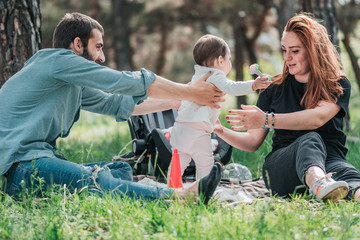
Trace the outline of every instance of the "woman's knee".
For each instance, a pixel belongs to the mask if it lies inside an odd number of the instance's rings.
[[[298,139],[300,142],[307,143],[316,143],[320,144],[324,149],[325,147],[325,145],[323,140],[321,136],[316,132],[310,132],[305,134]]]
[[[310,132],[298,138],[296,142],[297,142],[298,148],[298,154],[305,155],[310,155],[314,154],[314,156],[323,158],[324,160],[327,156],[327,152],[325,144],[322,138],[318,133],[314,132]],[[320,154],[322,156],[317,156]]]

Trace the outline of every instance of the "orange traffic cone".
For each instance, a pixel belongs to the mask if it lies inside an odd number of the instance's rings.
[[[182,180],[181,170],[179,156],[177,149],[174,149],[174,152],[172,156],[171,166],[169,180],[169,188],[181,188],[183,187]]]

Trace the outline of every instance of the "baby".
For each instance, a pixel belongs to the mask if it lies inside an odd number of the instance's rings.
[[[201,178],[209,174],[211,169],[214,164],[214,160],[211,142],[211,134],[213,131],[215,123],[219,116],[220,110],[205,106],[200,106],[193,102],[183,100],[178,112],[178,116],[171,132],[170,143],[174,149],[178,149],[180,159],[181,171],[182,175],[190,162],[192,157],[195,162],[197,170],[197,179]],[[258,89],[263,89],[268,87],[272,83],[263,78],[258,78],[254,80],[242,82],[236,82],[225,78],[232,68],[230,50],[226,42],[222,39],[213,35],[203,35],[196,43],[193,50],[193,56],[196,63],[195,67],[195,73],[192,78],[191,84],[195,82],[206,73],[210,71],[214,73],[206,80],[213,84],[222,91],[233,96],[239,96],[248,94]]]

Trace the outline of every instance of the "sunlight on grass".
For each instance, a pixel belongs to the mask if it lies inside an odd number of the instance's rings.
[[[317,239],[357,239],[360,233],[359,220],[360,205],[352,202],[344,202],[340,204],[322,203],[297,197],[290,200],[285,200],[274,198],[259,200],[252,204],[239,204],[231,207],[214,202],[209,206],[186,205],[176,202],[167,202],[163,200],[148,201],[131,199],[126,197],[112,197],[108,196],[101,198],[83,195],[70,195],[60,191],[51,193],[51,198],[43,199],[24,198],[22,202],[15,201],[10,198],[3,198],[0,207],[2,218],[0,225],[0,239],[7,239]]]
[[[58,145],[58,151],[57,153],[72,161],[80,163],[111,161],[113,157],[131,150],[131,140],[129,128],[127,122],[116,122],[114,118],[88,112],[82,111],[79,121],[75,123],[68,137],[58,140],[57,147]]]
[[[103,138],[110,134],[117,132],[122,135],[129,135],[129,130],[127,122],[116,122],[114,117],[106,116],[101,115],[92,113],[85,111],[81,111],[80,118],[78,122],[74,124],[70,134],[67,138],[61,139],[61,141],[67,141],[76,139],[77,140],[86,143],[97,141],[98,138]]]

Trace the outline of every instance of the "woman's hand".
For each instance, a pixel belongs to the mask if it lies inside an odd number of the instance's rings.
[[[229,110],[230,115],[226,115],[227,122],[228,124],[233,125],[231,129],[239,131],[241,130],[258,129],[263,127],[265,122],[265,118],[266,114],[261,110],[257,107],[252,105],[243,105],[240,107],[244,110]]]

